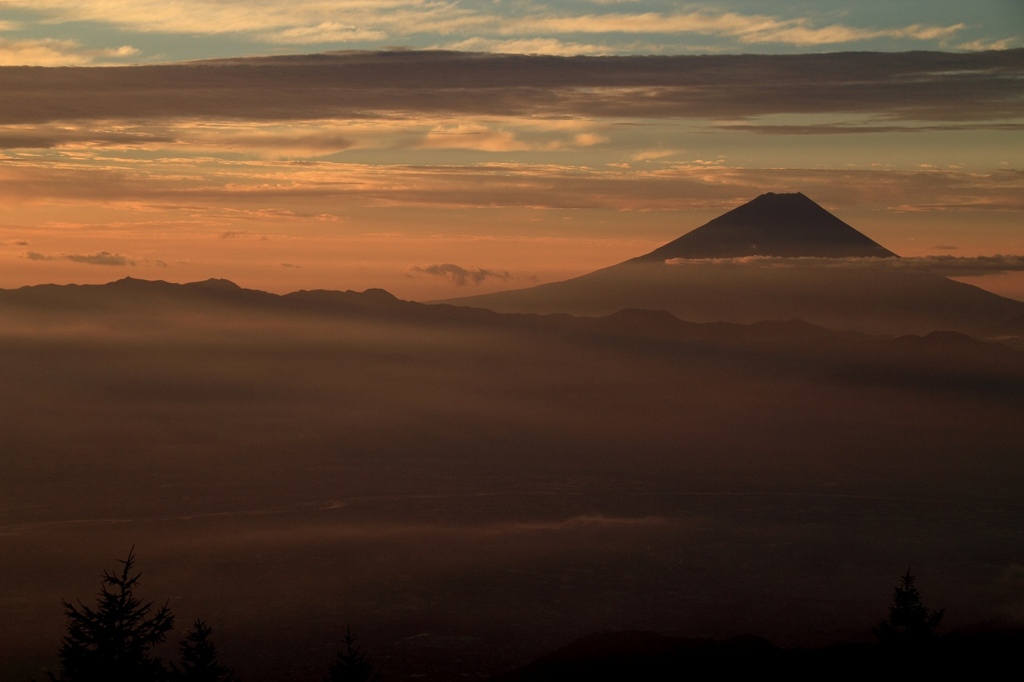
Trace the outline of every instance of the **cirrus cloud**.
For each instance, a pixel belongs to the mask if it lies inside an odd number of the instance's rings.
[[[697,35],[728,39],[743,44],[775,43],[801,47],[860,42],[884,38],[917,41],[944,40],[966,28],[965,24],[917,24],[883,27],[855,26],[804,16],[747,13],[709,9],[675,12],[605,10],[601,7],[577,13],[563,4],[537,3],[527,7],[505,7],[489,3],[463,3],[450,0],[295,0],[286,4],[235,0],[95,0],[85,3],[73,0],[6,0],[5,6],[41,14],[45,23],[92,22],[142,33],[202,35],[240,34],[256,41],[275,44],[313,44],[393,41],[424,36],[457,36],[457,40],[492,39],[513,35],[523,43],[495,43],[495,48],[536,52],[558,47],[561,37],[583,34],[618,36],[657,35],[669,38],[651,51],[685,47],[677,37]]]
[[[119,47],[95,49],[84,47],[76,40],[44,38],[46,39],[0,39],[0,66],[80,66],[119,63],[138,54],[138,50],[130,45],[124,45]]]
[[[932,26],[917,24],[902,27],[881,29],[852,27],[839,24],[820,26],[805,18],[782,19],[766,15],[750,15],[728,12],[695,11],[686,13],[665,14],[655,12],[549,16],[522,19],[505,24],[500,32],[508,34],[537,33],[614,33],[647,34],[692,33],[703,35],[722,35],[735,38],[743,44],[782,43],[797,46],[825,45],[870,40],[878,38],[906,38],[918,40],[932,40],[951,36],[967,27],[962,23],[944,26]]]

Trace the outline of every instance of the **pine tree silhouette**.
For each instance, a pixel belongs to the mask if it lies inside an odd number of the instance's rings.
[[[943,618],[944,610],[931,611],[923,606],[920,594],[914,584],[915,578],[908,567],[907,573],[901,578],[901,584],[894,588],[892,600],[888,608],[888,617],[880,622],[873,632],[882,644],[897,645],[904,645],[923,642],[931,637]]]
[[[238,682],[233,672],[218,662],[216,648],[211,638],[212,630],[203,620],[197,619],[181,641],[179,647],[181,667],[175,667],[173,679],[177,682]]]
[[[376,682],[380,680],[380,674],[368,659],[366,654],[356,643],[356,636],[352,633],[350,628],[346,626],[346,633],[342,641],[342,648],[338,653],[336,660],[330,666],[327,682]]]
[[[95,610],[78,601],[78,605],[62,601],[67,619],[66,632],[59,651],[61,682],[144,682],[166,680],[167,669],[159,658],[152,655],[151,650],[163,641],[173,626],[173,617],[166,603],[154,611],[152,601],[144,603],[134,594],[141,574],[132,572],[135,558],[133,545],[119,573],[105,572]]]

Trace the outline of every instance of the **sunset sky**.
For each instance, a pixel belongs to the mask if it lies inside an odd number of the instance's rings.
[[[127,276],[183,282],[219,277],[271,291],[384,288],[405,299],[442,298],[563,279],[639,255],[766,191],[803,193],[899,255],[943,263],[947,275],[990,273],[971,282],[1024,299],[1024,279],[1021,260],[977,257],[1024,253],[1024,5],[1019,0],[722,2],[615,1],[292,0],[0,0],[0,288],[54,282],[100,283]]]

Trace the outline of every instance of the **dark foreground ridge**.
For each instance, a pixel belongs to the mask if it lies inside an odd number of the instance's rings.
[[[836,217],[801,193],[776,194],[767,192],[645,255],[635,258],[633,262],[651,262],[677,258],[686,259],[733,258],[754,256],[843,258],[858,257],[899,257]]]
[[[555,682],[590,679],[673,681],[691,677],[782,676],[786,679],[923,679],[925,674],[943,679],[952,672],[958,676],[986,679],[999,677],[1014,667],[1024,641],[1024,630],[1017,627],[938,635],[945,611],[926,608],[909,567],[894,590],[886,615],[873,630],[877,642],[853,641],[812,648],[782,648],[763,637],[747,634],[724,639],[677,637],[642,630],[608,631],[589,634],[532,661],[489,677],[494,682]],[[158,608],[138,595],[141,573],[134,568],[134,546],[118,570],[104,572],[95,609],[80,601],[62,601],[67,620],[58,655],[59,675],[46,671],[50,682],[240,682],[233,670],[220,662],[217,646],[212,639],[213,628],[198,618],[178,644],[180,664],[162,658],[160,645],[173,633],[175,617],[167,603]],[[380,682],[391,678],[376,665],[371,654],[362,648],[351,628],[347,626],[323,682]],[[301,673],[297,666],[286,679],[307,682],[317,679],[309,671]],[[241,679],[251,682],[280,681],[257,672]],[[449,652],[453,657],[470,653],[457,647]]]
[[[978,633],[958,633],[938,636],[911,646],[889,646],[866,642],[841,643],[819,648],[782,648],[759,636],[745,635],[724,640],[672,637],[645,631],[605,632],[588,635],[516,669],[491,679],[495,682],[552,682],[577,679],[677,680],[694,677],[750,674],[760,677],[774,673],[789,679],[923,679],[925,675],[939,677],[957,673],[979,678],[994,677],[1012,665],[1024,641],[1024,630]]]

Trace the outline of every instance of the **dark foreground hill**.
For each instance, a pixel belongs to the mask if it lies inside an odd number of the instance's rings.
[[[194,617],[213,626],[221,660],[249,682],[321,679],[349,624],[388,679],[446,680],[496,675],[591,631],[648,629],[693,639],[755,632],[784,647],[819,646],[860,636],[879,617],[894,577],[913,565],[951,629],[1020,614],[1020,546],[1024,493],[1024,354],[954,332],[898,337],[843,333],[798,321],[694,324],[660,311],[626,310],[602,318],[526,315],[400,301],[383,292],[302,292],[279,296],[215,281],[187,285],[126,280],[97,287],[36,287],[0,292],[0,434],[0,614],[0,679],[45,679],[39,668],[53,665],[65,620],[60,598],[93,603],[97,575],[135,546],[142,574],[140,594],[181,616],[174,642]]]
[[[974,633],[939,636],[915,646],[895,648],[864,642],[835,644],[817,648],[782,648],[756,636],[740,636],[723,640],[670,637],[651,632],[628,631],[598,633],[586,636],[513,671],[491,678],[496,682],[560,682],[566,680],[607,679],[665,681],[691,678],[731,676],[780,677],[789,680],[854,679],[894,680],[931,678],[940,679],[950,676],[992,679],[1000,677],[1014,666],[1024,641],[1024,631]]]

